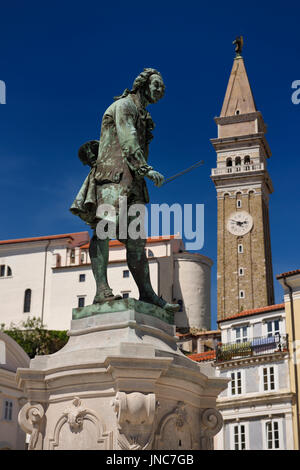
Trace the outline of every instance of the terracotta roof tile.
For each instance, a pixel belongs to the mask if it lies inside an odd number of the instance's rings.
[[[277,279],[280,279],[284,277],[288,277],[296,274],[300,274],[300,269],[295,269],[297,270],[293,270],[288,272],[282,273],[276,276]]]
[[[179,239],[181,238],[180,235],[168,235],[168,236],[148,237],[146,242],[147,244],[151,244],[160,243],[165,241],[165,242],[169,241],[173,239]],[[116,240],[112,240],[109,242],[109,246],[111,247],[120,246],[124,246],[120,241]],[[80,248],[85,249],[89,248],[89,243],[87,243]]]
[[[0,245],[10,244],[23,243],[31,242],[44,241],[58,239],[65,239],[70,238],[68,239],[74,240],[74,239],[87,234],[88,236],[88,232],[75,232],[77,233],[62,234],[54,235],[42,236],[38,237],[22,238],[18,239],[2,240],[0,241]]]
[[[195,353],[188,356],[191,359],[197,362],[201,362],[213,360],[216,358],[216,351],[214,350],[210,350],[212,351],[208,351],[200,353]]]
[[[250,310],[246,310],[239,313],[223,319],[218,321],[218,323],[238,318],[257,314],[265,312],[274,311],[282,309],[284,309],[285,305],[286,304],[282,303],[280,304],[279,304],[263,307]]]

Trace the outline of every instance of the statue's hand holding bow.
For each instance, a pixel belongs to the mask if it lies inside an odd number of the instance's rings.
[[[149,170],[145,176],[146,176],[154,182],[157,187],[161,187],[164,182],[164,176],[160,173],[159,172],[152,169],[150,170]]]

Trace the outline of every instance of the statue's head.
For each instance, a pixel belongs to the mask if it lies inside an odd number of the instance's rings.
[[[161,74],[156,69],[150,68],[145,68],[143,72],[139,74],[134,81],[132,89],[132,92],[135,93],[138,91],[145,96],[149,103],[155,103],[164,96],[165,86]]]
[[[129,93],[134,94],[138,93],[146,99],[150,103],[155,103],[164,96],[165,86],[161,74],[156,69],[150,68],[145,68],[144,71],[139,74],[134,81],[132,88],[132,90],[126,89],[122,95],[115,98],[116,99],[125,98]]]

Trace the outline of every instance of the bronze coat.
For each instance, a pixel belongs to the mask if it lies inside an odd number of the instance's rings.
[[[117,206],[119,196],[128,196],[129,203],[140,202],[149,203],[149,196],[143,176],[150,167],[147,164],[149,142],[152,138],[153,122],[150,115],[141,104],[138,95],[131,94],[116,101],[105,111],[102,121],[99,150],[96,165],[90,172],[82,186],[70,210],[92,226],[96,225],[96,211],[99,204],[111,204]],[[108,185],[112,187],[110,197],[106,197]]]

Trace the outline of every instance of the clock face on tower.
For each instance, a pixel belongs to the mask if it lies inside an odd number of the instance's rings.
[[[250,231],[253,225],[253,219],[251,215],[247,212],[245,211],[240,211],[238,212],[232,213],[228,219],[227,224],[227,228],[230,233],[234,235],[239,236],[244,235]]]

